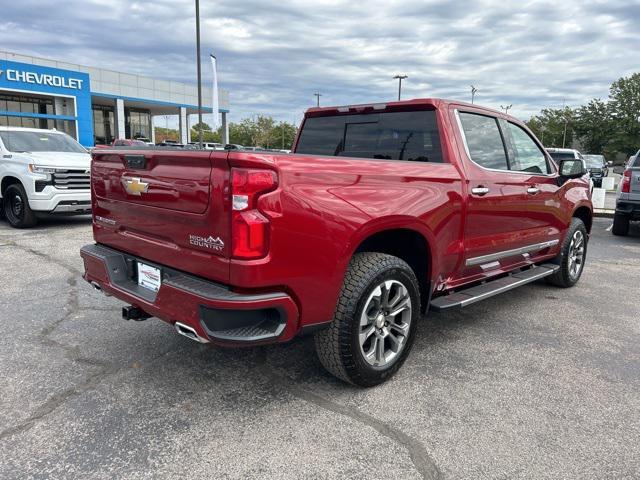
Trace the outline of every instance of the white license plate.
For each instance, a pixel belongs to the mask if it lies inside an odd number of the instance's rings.
[[[156,292],[159,290],[161,283],[161,273],[160,269],[139,262],[137,263],[138,273],[138,285],[142,286]]]

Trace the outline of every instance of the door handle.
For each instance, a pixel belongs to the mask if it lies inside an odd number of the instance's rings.
[[[474,195],[481,196],[483,196],[490,192],[490,189],[486,187],[480,186],[479,187],[475,187],[471,189],[471,193]]]
[[[537,187],[533,186],[527,188],[527,193],[531,195],[535,195],[535,194],[539,193],[539,189]]]

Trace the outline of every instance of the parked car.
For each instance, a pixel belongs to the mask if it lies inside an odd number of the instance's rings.
[[[90,193],[90,156],[87,150],[67,134],[59,131],[13,127],[0,127],[0,197],[2,201],[3,212],[9,224],[16,228],[27,228],[36,225],[39,216],[58,214],[86,214],[91,212]]]
[[[640,220],[640,150],[636,155],[631,157],[623,174],[616,193],[616,206],[612,230],[612,234],[622,236],[628,235],[630,221],[636,221]]]
[[[245,147],[241,145],[237,144],[225,144],[224,147],[225,150],[245,150]]]
[[[117,147],[126,147],[130,146],[137,147],[144,147],[149,145],[145,142],[141,140],[137,139],[115,139],[112,144],[112,146]]]
[[[205,149],[210,150],[220,150],[218,151],[224,150],[224,145],[220,143],[215,143],[207,142],[203,144]]]
[[[149,138],[145,137],[136,137],[135,140],[138,140],[144,143],[148,146],[155,146],[155,143],[150,140]]]
[[[587,168],[594,183],[595,187],[602,188],[602,179],[608,176],[608,164],[603,155],[587,154],[583,156],[585,160]]]
[[[584,268],[593,210],[583,162],[575,157],[561,160],[557,167],[525,124],[512,117],[477,105],[442,100],[424,99],[385,104],[308,109],[292,154],[194,151],[164,156],[161,164],[155,160],[156,152],[95,151],[92,164],[92,190],[94,197],[94,243],[81,248],[87,282],[126,303],[123,318],[138,320],[156,316],[174,325],[178,333],[198,342],[234,346],[290,341],[297,335],[313,334],[320,362],[335,376],[360,386],[371,386],[385,381],[399,369],[410,351],[421,314],[429,309],[437,311],[457,309],[542,278],[559,287],[571,287],[577,283]]]
[[[566,159],[579,159],[583,164],[585,171],[588,172],[587,163],[583,156],[579,151],[575,149],[559,148],[546,148],[546,150],[555,161],[559,162]],[[589,174],[590,191],[592,191],[595,183]]]
[[[161,142],[156,144],[157,146],[168,147],[172,147],[182,149],[186,146],[185,145],[176,141],[170,140],[165,140]]]

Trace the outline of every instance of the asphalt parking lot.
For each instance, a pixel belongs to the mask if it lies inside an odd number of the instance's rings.
[[[431,314],[422,321],[412,354],[398,375],[380,387],[364,390],[345,385],[322,370],[309,338],[283,345],[241,350],[208,348],[177,335],[171,326],[155,319],[137,323],[120,320],[121,302],[93,291],[81,278],[80,246],[91,241],[90,222],[84,218],[49,221],[31,230],[13,230],[0,220],[0,318],[3,334],[0,338],[0,428],[0,478],[135,478],[470,478],[593,479],[640,478],[640,228],[635,225],[629,238],[614,237],[606,230],[612,221],[596,218],[589,248],[587,265],[579,285],[567,291],[536,283],[475,305],[459,313]]]

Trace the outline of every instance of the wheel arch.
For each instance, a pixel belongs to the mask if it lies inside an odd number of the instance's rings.
[[[1,179],[0,184],[0,198],[4,197],[4,193],[7,188],[11,185],[16,184],[16,183],[22,185],[22,182],[16,177],[9,175],[6,176]]]
[[[578,218],[583,221],[589,235],[591,232],[593,220],[593,213],[590,207],[585,205],[581,205],[576,208],[573,213],[571,218]]]
[[[365,252],[374,252],[383,253],[395,256],[405,261],[413,270],[419,282],[422,309],[425,310],[429,302],[431,291],[431,277],[434,266],[434,256],[428,235],[412,226],[404,225],[385,225],[368,231],[362,234],[357,242],[353,243],[354,247],[348,258],[358,253]]]

